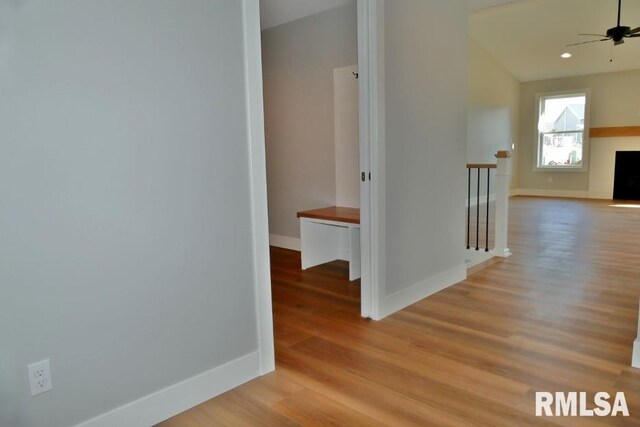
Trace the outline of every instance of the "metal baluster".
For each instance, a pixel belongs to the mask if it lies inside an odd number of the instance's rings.
[[[468,173],[468,200],[467,211],[468,215],[467,216],[467,249],[470,249],[470,208],[471,210],[470,202],[471,198],[470,194],[471,188],[470,190],[471,182],[471,169],[467,167]]]
[[[486,231],[485,240],[485,252],[489,252],[489,245],[488,241],[489,237],[489,224],[490,202],[490,173],[491,169],[487,167],[487,191],[486,200],[487,204],[486,213],[486,226],[485,233]]]
[[[477,173],[477,196],[476,203],[477,201],[476,218],[476,251],[479,250],[479,228],[480,208],[479,204],[480,194],[480,175],[481,171],[480,168],[477,168],[478,172]]]

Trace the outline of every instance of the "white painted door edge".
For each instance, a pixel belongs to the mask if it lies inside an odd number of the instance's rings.
[[[384,89],[384,0],[358,0],[358,54],[360,110],[360,170],[365,173],[365,181],[361,183],[360,199],[361,213],[361,315],[375,320],[380,319],[380,299],[385,285],[382,281],[385,276],[384,229],[385,202],[384,189],[385,178],[384,171],[384,138],[385,134]]]
[[[252,222],[254,278],[255,282],[258,341],[258,348],[260,360],[260,374],[265,374],[275,369],[274,335],[273,328],[268,223],[264,119],[260,21],[259,0],[243,0],[246,94],[247,116],[247,133],[249,142]]]

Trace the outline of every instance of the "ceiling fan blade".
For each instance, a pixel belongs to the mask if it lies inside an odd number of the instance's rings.
[[[611,40],[609,38],[605,38],[605,39],[594,40],[583,42],[571,44],[566,45],[566,47],[568,47],[580,45],[593,43],[598,42],[607,41]]]
[[[633,38],[640,37],[640,34],[632,34],[625,37],[629,38]]]
[[[631,30],[630,33],[631,34],[633,34],[640,33],[640,27],[638,27],[636,28]]]
[[[578,34],[578,36],[586,36],[603,37],[608,37],[607,35],[601,34],[596,34],[586,33],[584,34]]]

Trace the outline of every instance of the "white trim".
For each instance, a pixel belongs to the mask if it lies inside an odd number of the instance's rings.
[[[375,0],[375,9],[371,15],[372,28],[371,36],[375,43],[371,48],[371,59],[370,66],[373,74],[371,87],[372,97],[371,101],[373,122],[371,128],[374,132],[371,139],[371,167],[375,174],[371,191],[372,198],[371,202],[372,210],[371,218],[372,273],[372,318],[377,319],[381,318],[382,298],[386,291],[386,167],[386,90],[385,81],[386,75],[385,52],[385,0]]]
[[[269,241],[271,246],[282,248],[299,252],[301,249],[301,242],[299,238],[296,238],[272,234],[271,233]]]
[[[535,130],[535,138],[533,163],[533,172],[564,172],[584,173],[588,172],[590,148],[590,137],[589,133],[590,125],[590,114],[591,92],[589,88],[580,89],[557,91],[539,93],[535,94],[535,118],[534,122]],[[540,133],[538,128],[540,112],[540,100],[544,98],[561,97],[575,94],[585,94],[585,111],[583,137],[582,167],[544,166],[539,166],[540,150]]]
[[[247,132],[249,147],[249,166],[251,189],[251,204],[254,278],[255,288],[255,302],[258,337],[258,351],[260,355],[260,375],[275,370],[275,352],[273,328],[269,244],[267,201],[266,166],[263,101],[260,19],[259,0],[243,0],[243,14],[247,119]]]
[[[257,351],[208,371],[160,390],[101,415],[79,424],[75,427],[128,427],[151,426],[170,418],[214,397],[234,388],[258,376],[260,372],[260,355]]]
[[[506,258],[511,256],[512,254],[508,248],[502,253],[498,253],[495,249],[493,249],[487,252],[481,247],[477,252],[474,247],[466,250],[465,259],[465,263],[468,269],[480,264],[493,258]]]
[[[466,250],[465,255],[465,264],[468,270],[469,269],[489,260],[496,256],[493,250],[487,252],[482,248],[476,251],[474,247]]]
[[[384,292],[386,272],[385,233],[385,184],[386,180],[385,169],[385,65],[384,0],[358,0],[358,7],[364,9],[358,24],[363,26],[361,32],[363,43],[358,42],[361,50],[366,50],[360,59],[366,56],[367,62],[360,66],[361,74],[365,73],[367,78],[361,82],[363,88],[361,95],[366,108],[360,108],[367,113],[366,134],[369,142],[368,155],[368,165],[372,175],[369,185],[369,225],[365,224],[361,235],[367,233],[369,238],[370,256],[370,265],[367,271],[370,277],[369,295],[368,299],[370,303],[366,315],[373,319],[380,319],[381,298]],[[363,316],[365,313],[365,305],[363,305]],[[366,268],[363,264],[362,271]],[[362,250],[366,250],[363,245]]]
[[[589,191],[554,190],[548,189],[514,189],[516,190],[511,190],[510,195],[515,196],[531,196],[544,197],[567,198],[590,198]]]
[[[384,168],[384,126],[384,5],[383,0],[357,0],[358,18],[358,48],[360,125],[360,170],[365,173],[366,180],[360,185],[361,227],[360,240],[361,252],[361,316],[374,318],[378,317],[380,302],[380,281],[384,274],[384,254],[380,253],[384,245],[380,226],[384,221]]]
[[[359,164],[360,172],[365,174],[365,180],[360,182],[360,219],[361,231],[360,236],[361,258],[361,316],[366,318],[371,316],[372,304],[372,259],[371,218],[372,214],[371,191],[371,186],[366,175],[371,169],[370,163],[371,151],[370,137],[371,133],[371,99],[370,92],[371,72],[370,55],[371,45],[369,17],[371,3],[367,0],[358,0],[357,5],[358,56],[359,78]]]
[[[579,191],[569,190],[532,189],[531,189],[513,189],[509,192],[510,197],[519,196],[530,196],[564,198],[580,198],[589,199],[608,200],[612,200],[612,194],[604,192]]]
[[[473,198],[465,200],[465,205],[468,207],[473,207],[478,205],[478,199],[477,197],[473,197]],[[492,202],[496,201],[496,193],[490,193],[489,196],[489,201]],[[480,205],[486,205],[486,195],[482,196],[481,194],[480,199]]]
[[[592,199],[596,199],[611,200],[613,199],[613,196],[612,191],[606,192],[602,192],[590,191],[588,197]]]
[[[415,303],[448,287],[466,279],[467,275],[467,264],[461,264],[415,284],[407,288],[386,297],[379,317],[383,318],[410,305]]]

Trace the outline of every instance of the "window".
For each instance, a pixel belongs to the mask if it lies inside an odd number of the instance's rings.
[[[567,93],[538,96],[537,169],[586,170],[587,141],[586,128],[588,124],[588,90]]]

